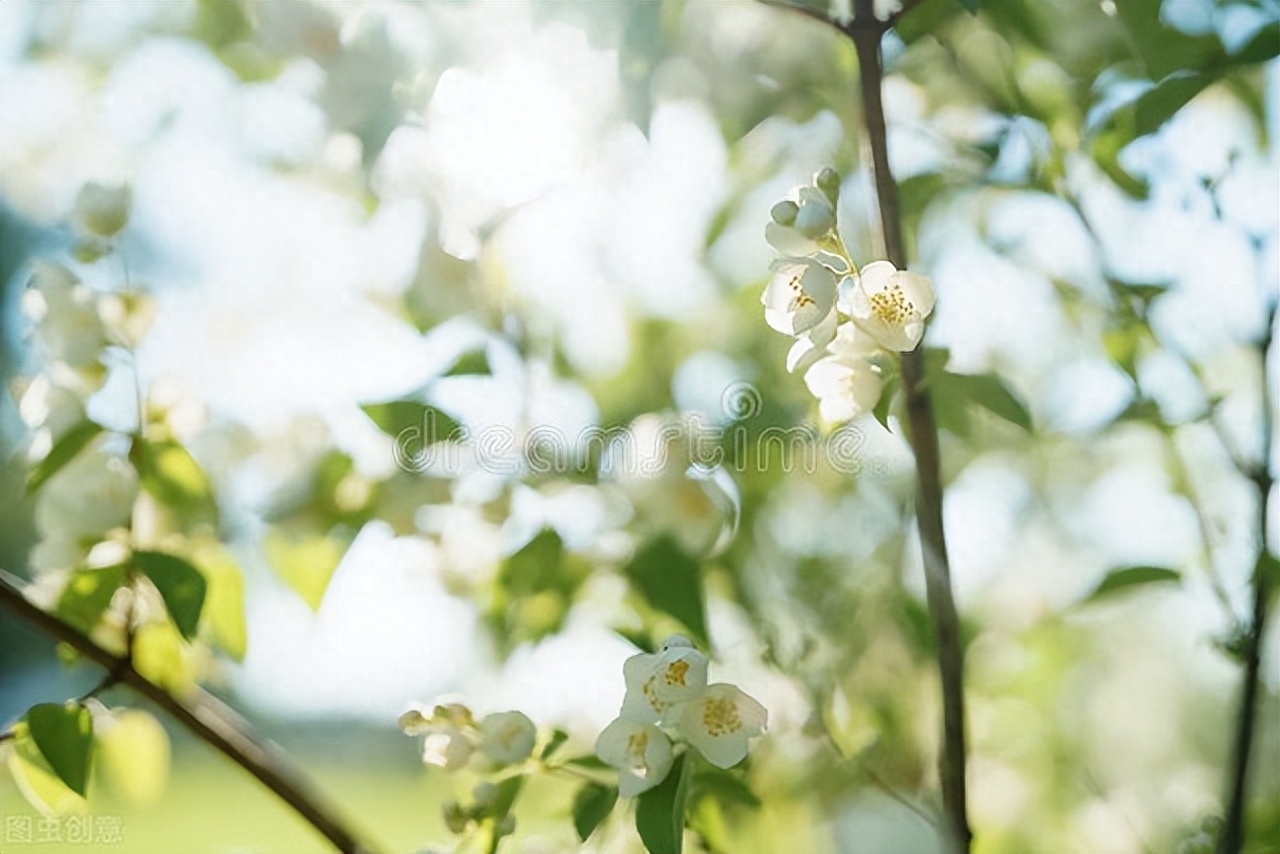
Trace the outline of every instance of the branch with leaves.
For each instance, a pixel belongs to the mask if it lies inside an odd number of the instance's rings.
[[[0,606],[53,640],[64,643],[89,660],[105,668],[112,683],[126,685],[162,709],[195,736],[223,754],[262,783],[344,854],[356,854],[371,851],[307,783],[278,749],[252,736],[242,719],[212,695],[197,689],[189,700],[181,701],[140,674],[128,658],[112,654],[66,621],[30,603],[12,576],[0,576]],[[66,764],[45,753],[45,758],[73,790],[83,793],[87,769],[88,747],[78,751],[73,748],[92,736],[87,711],[78,701],[67,705],[45,704],[35,707],[42,727],[51,733],[49,743],[57,743],[68,758]],[[82,739],[64,739],[63,732],[81,732]],[[36,745],[43,748],[43,739],[37,736]],[[84,757],[78,764],[72,754]]]

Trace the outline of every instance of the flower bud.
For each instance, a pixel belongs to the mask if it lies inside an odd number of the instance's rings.
[[[796,229],[806,237],[817,239],[828,233],[834,224],[834,212],[830,205],[815,201],[807,201],[799,210],[794,223]]]
[[[778,224],[784,226],[789,226],[795,223],[800,208],[795,202],[788,200],[784,200],[779,202],[772,207],[770,214],[773,221]]]
[[[470,819],[467,813],[457,801],[449,800],[442,805],[442,816],[447,827],[453,834],[461,834],[466,832]]]
[[[494,830],[495,836],[501,837],[510,835],[514,833],[516,826],[516,820],[514,815],[509,813],[496,823]]]
[[[131,204],[131,192],[126,186],[110,187],[91,182],[84,185],[77,197],[75,205],[75,214],[81,225],[90,233],[103,238],[110,238],[123,229],[128,220]]]
[[[814,184],[830,201],[834,205],[838,199],[841,183],[841,175],[833,168],[828,166],[819,171],[814,177]]]
[[[474,786],[472,793],[475,809],[482,812],[488,810],[496,801],[498,794],[498,789],[496,785],[487,781],[482,781]]]

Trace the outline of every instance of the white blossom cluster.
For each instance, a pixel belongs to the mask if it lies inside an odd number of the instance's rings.
[[[405,734],[412,736],[423,735],[423,761],[451,771],[463,768],[479,753],[491,766],[500,767],[523,762],[532,754],[538,732],[534,724],[522,711],[493,712],[477,722],[470,708],[459,703],[448,703],[435,706],[429,716],[420,709],[411,709],[400,716],[398,723]]]
[[[827,422],[848,421],[874,409],[882,392],[881,368],[875,357],[883,353],[913,351],[923,336],[925,321],[934,307],[935,295],[931,281],[925,276],[897,269],[889,261],[874,261],[859,269],[853,262],[835,226],[840,177],[829,167],[816,174],[813,185],[799,188],[796,199],[779,202],[772,210],[765,237],[782,256],[773,265],[773,272],[762,296],[766,321],[772,328],[796,338],[786,360],[789,372],[803,371],[806,384],[819,401],[820,413]]]
[[[619,794],[628,798],[659,785],[666,777],[674,761],[675,742],[684,741],[717,767],[730,768],[746,756],[750,739],[763,734],[767,721],[767,711],[760,703],[732,684],[707,684],[708,660],[685,636],[676,635],[667,639],[655,654],[635,654],[623,664],[627,690],[619,716],[600,733],[595,746],[596,756],[619,771]]]

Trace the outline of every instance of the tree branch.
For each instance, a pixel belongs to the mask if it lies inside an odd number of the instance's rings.
[[[953,596],[943,522],[938,434],[931,399],[926,387],[923,351],[918,348],[902,355],[901,370],[908,415],[909,437],[916,461],[917,479],[916,512],[922,550],[928,606],[938,646],[938,661],[943,707],[943,724],[940,776],[944,812],[953,846],[957,852],[968,852],[972,835],[967,819],[965,718],[963,688],[963,655],[957,610]],[[844,28],[857,49],[864,120],[871,146],[875,184],[888,260],[901,270],[907,266],[897,191],[888,160],[886,123],[882,100],[883,65],[880,44],[884,28],[867,24],[875,20],[872,0],[856,0],[854,26]]]
[[[1268,313],[1265,334],[1256,347],[1261,359],[1262,459],[1254,466],[1239,466],[1255,487],[1258,499],[1258,516],[1259,552],[1252,579],[1253,599],[1251,620],[1245,640],[1243,685],[1228,776],[1229,798],[1218,848],[1219,854],[1239,854],[1245,841],[1244,813],[1247,805],[1249,763],[1255,729],[1262,643],[1275,582],[1275,567],[1268,564],[1267,526],[1270,496],[1274,486],[1269,459],[1272,444],[1274,411],[1269,392],[1267,362],[1273,341],[1276,312],[1274,306]]]
[[[183,703],[141,675],[125,657],[116,656],[64,621],[31,603],[8,577],[0,576],[0,605],[32,625],[44,634],[75,649],[78,653],[105,668],[114,681],[128,686],[167,712],[193,734],[225,755],[267,787],[344,854],[363,854],[371,849],[359,843],[356,837],[319,798],[275,747],[258,741],[246,731],[246,726],[234,712],[208,693],[197,691],[194,701]]]

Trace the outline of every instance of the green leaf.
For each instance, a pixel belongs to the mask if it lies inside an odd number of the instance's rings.
[[[47,703],[34,706],[27,711],[26,719],[31,737],[40,752],[60,779],[73,791],[83,797],[86,793],[93,743],[92,718],[87,709],[77,703],[67,705]]]
[[[329,582],[352,540],[351,536],[344,536],[341,528],[336,528],[326,533],[315,532],[303,526],[285,525],[270,528],[264,537],[263,548],[268,562],[279,577],[315,611],[319,609]]]
[[[75,627],[87,634],[96,626],[115,593],[125,582],[127,575],[126,565],[116,565],[98,569],[81,568],[73,572],[54,609],[56,614]]]
[[[541,752],[539,757],[544,761],[551,757],[561,746],[567,742],[569,736],[567,732],[561,729],[556,728],[548,742]]]
[[[1157,130],[1180,109],[1218,78],[1218,74],[1181,71],[1170,75],[1142,94],[1136,101],[1134,132],[1136,137],[1147,135]]]
[[[947,20],[960,12],[960,4],[954,0],[923,0],[901,16],[895,24],[894,29],[903,42],[908,45],[927,35],[938,33]]]
[[[1181,580],[1181,575],[1176,570],[1153,566],[1132,566],[1113,570],[1108,573],[1089,595],[1082,600],[1082,604],[1091,603],[1137,586],[1158,583],[1177,582]]]
[[[600,824],[612,811],[618,797],[618,788],[591,783],[586,785],[576,793],[572,807],[572,815],[574,826],[580,841],[585,842]]]
[[[1168,26],[1160,18],[1161,0],[1121,0],[1115,4],[1118,17],[1126,28],[1139,56],[1145,65],[1150,79],[1159,80],[1181,69],[1201,69],[1215,57],[1222,55],[1222,45],[1216,35],[1190,35]]]
[[[401,400],[384,403],[362,405],[362,409],[385,434],[410,444],[409,450],[413,449],[414,443],[419,448],[425,448],[437,442],[461,437],[462,429],[458,422],[438,408],[414,401]]]
[[[236,661],[242,661],[246,652],[247,640],[244,599],[244,580],[240,568],[223,548],[207,547],[193,556],[198,566],[208,581],[208,591],[205,604],[205,612],[212,642]]]
[[[58,440],[42,460],[32,468],[27,477],[26,490],[28,494],[33,493],[80,453],[104,428],[86,418],[67,430]]]
[[[726,771],[717,768],[705,770],[694,776],[693,789],[696,795],[713,797],[725,805],[740,806],[755,808],[761,806],[761,801],[742,779]]]
[[[1133,135],[1132,130],[1124,131],[1117,128],[1111,128],[1097,135],[1091,146],[1091,154],[1099,167],[1124,193],[1137,200],[1147,200],[1150,191],[1147,182],[1130,174],[1119,162],[1119,153],[1128,142],[1132,141]]]
[[[499,580],[506,589],[518,594],[529,594],[558,587],[565,553],[562,537],[554,530],[546,527],[524,546],[504,561],[499,573]]]
[[[488,375],[492,373],[485,348],[464,353],[446,373],[445,376],[474,375]]]
[[[932,392],[938,414],[938,424],[963,438],[970,434],[969,406],[977,406],[1029,432],[1032,427],[1030,414],[1020,400],[1012,394],[996,374],[967,375],[944,372],[929,379],[929,387]]]
[[[688,785],[685,773],[688,756],[687,752],[676,758],[666,779],[655,788],[645,791],[636,798],[636,828],[649,854],[681,854],[682,850]]]
[[[172,440],[152,441],[136,437],[130,450],[130,460],[137,472],[142,488],[164,505],[200,521],[216,520],[216,507],[210,482],[204,470],[181,444]]]
[[[1232,66],[1249,65],[1268,61],[1280,54],[1280,20],[1264,26],[1257,31],[1251,40],[1238,51],[1230,56],[1227,64]]]
[[[957,0],[963,8],[972,15],[976,15],[978,13],[980,6],[980,0]]]
[[[524,784],[525,776],[516,775],[497,783],[497,793],[493,802],[488,811],[490,815],[499,819],[509,813]]]
[[[564,760],[564,764],[586,769],[595,770],[606,770],[612,767],[594,755],[585,755]]]
[[[169,554],[150,551],[134,551],[133,563],[157,588],[175,625],[184,637],[189,640],[195,637],[207,592],[207,581],[200,571],[185,560]]]
[[[651,606],[670,615],[681,622],[704,647],[708,643],[704,599],[699,562],[684,551],[672,537],[664,535],[642,547],[627,567],[627,575]]]

